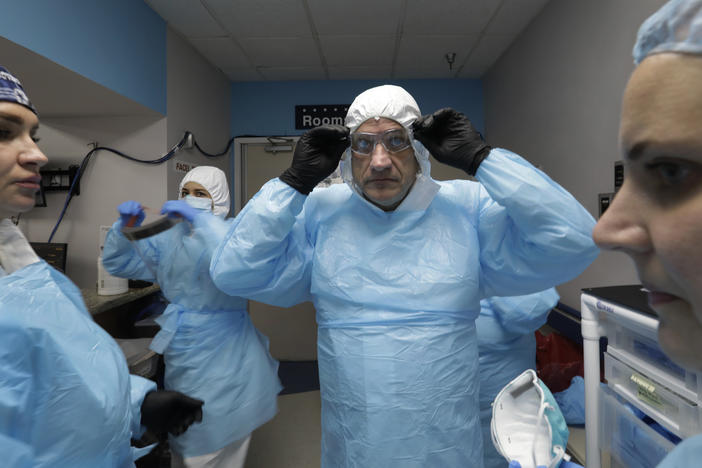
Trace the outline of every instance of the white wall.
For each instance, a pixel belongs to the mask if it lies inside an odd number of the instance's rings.
[[[216,155],[224,150],[230,137],[230,127],[231,105],[230,100],[231,84],[222,72],[212,66],[180,36],[169,27],[167,38],[167,113],[168,117],[167,138],[169,147],[179,142],[186,130],[192,132],[202,150]],[[218,167],[229,175],[229,154],[216,158],[206,158],[195,149],[179,152],[174,160],[190,162],[199,165],[210,165]],[[168,166],[168,197],[172,199],[177,198],[179,184],[185,173],[176,171],[175,161],[169,161]]]
[[[68,243],[67,274],[80,288],[95,287],[97,276],[96,260],[98,255],[99,225],[111,225],[117,218],[116,208],[119,203],[131,199],[140,200],[146,207],[159,208],[166,199],[166,172],[163,165],[151,166],[131,162],[106,151],[100,151],[93,156],[82,178],[79,196],[74,197],[52,242]],[[39,145],[50,160],[46,167],[59,167],[65,169],[70,164],[79,164],[90,148],[87,144],[97,141],[99,145],[114,148],[132,156],[151,160],[165,153],[166,122],[164,118],[131,116],[113,117],[104,117],[54,118],[41,119],[39,134],[41,140]],[[37,207],[30,212],[22,215],[20,225],[30,241],[46,242],[63,206],[67,192],[47,192],[47,207]]]
[[[485,97],[486,139],[492,145],[511,149],[541,168],[569,191],[597,218],[597,193],[613,191],[614,177],[613,172],[614,162],[621,159],[618,146],[618,126],[621,97],[628,77],[633,69],[632,50],[638,28],[642,21],[662,5],[665,0],[551,0],[517,40],[483,78]],[[632,262],[623,254],[603,252],[585,272],[574,280],[558,287],[562,302],[579,310],[580,288],[589,287],[639,283]]]

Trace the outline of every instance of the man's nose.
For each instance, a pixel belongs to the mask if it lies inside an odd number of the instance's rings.
[[[390,155],[381,142],[377,142],[371,154],[371,168],[376,171],[381,171],[390,168],[392,164],[391,160]]]
[[[637,194],[626,180],[620,190],[615,197],[613,202],[601,217],[593,231],[593,240],[600,248],[610,250],[618,250],[633,254],[649,252],[652,246],[646,218],[641,215],[650,211],[644,205],[641,195]]]

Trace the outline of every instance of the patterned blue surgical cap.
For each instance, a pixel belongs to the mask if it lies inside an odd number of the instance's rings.
[[[666,52],[670,52],[702,55],[702,0],[670,0],[642,24],[638,32],[637,39],[633,52],[634,61],[637,65],[649,55]]]
[[[4,101],[13,102],[24,106],[31,110],[34,114],[38,113],[30,101],[19,80],[14,76],[5,68],[0,65],[0,101]]]

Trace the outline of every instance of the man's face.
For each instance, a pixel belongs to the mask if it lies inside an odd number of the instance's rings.
[[[380,140],[372,150],[371,154],[365,155],[352,151],[352,169],[353,179],[368,200],[385,211],[392,211],[402,202],[414,183],[418,169],[418,165],[412,146],[397,152],[389,152]],[[405,131],[401,124],[389,119],[382,118],[378,119],[370,119],[359,126],[355,133],[364,133],[379,134],[394,129]]]

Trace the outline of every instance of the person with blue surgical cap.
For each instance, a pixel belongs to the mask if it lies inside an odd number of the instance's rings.
[[[492,403],[501,389],[526,370],[536,368],[536,339],[533,333],[545,324],[549,313],[559,300],[559,296],[554,287],[534,294],[510,297],[492,297],[480,301],[481,310],[476,322],[478,343],[480,386],[480,419],[484,444],[484,468],[504,468],[506,463],[505,458],[499,454],[491,442]]]
[[[702,251],[700,245],[702,227],[702,0],[675,0],[667,3],[643,23],[639,30],[633,53],[636,66],[629,80],[623,97],[620,128],[620,141],[626,173],[623,185],[593,231],[593,237],[599,246],[628,254],[634,262],[641,282],[648,291],[649,304],[659,317],[658,340],[664,352],[680,365],[694,372],[702,372]],[[700,466],[702,457],[702,434],[683,441],[659,463],[658,468],[684,468]]]
[[[322,467],[428,467],[483,466],[478,397],[478,360],[475,324],[483,297],[531,293],[576,277],[598,254],[590,235],[594,220],[572,196],[517,154],[487,146],[465,115],[448,108],[423,117],[413,97],[401,87],[386,84],[362,92],[350,106],[344,126],[326,125],[309,130],[297,142],[291,167],[265,185],[246,205],[215,249],[210,270],[214,282],[222,291],[283,307],[313,299],[318,327],[318,358],[322,407]],[[429,151],[441,162],[460,168],[479,180],[436,182],[430,175]],[[336,168],[343,153],[342,176],[346,183],[312,190]]]
[[[145,215],[141,203],[129,200],[118,207],[120,216],[106,237],[103,255],[103,263],[107,271],[116,276],[157,282],[170,303],[162,316],[157,319],[161,329],[152,342],[151,349],[163,355],[165,365],[164,388],[185,392],[204,400],[202,423],[184,435],[170,438],[173,467],[187,467],[230,468],[243,467],[252,431],[275,416],[277,409],[277,395],[282,388],[277,375],[278,364],[268,353],[268,340],[254,326],[247,312],[246,299],[226,295],[213,284],[209,274],[210,255],[213,248],[190,224],[184,222],[154,236],[131,243],[120,231],[134,217],[140,224]],[[224,227],[232,222],[224,220],[230,209],[229,191],[224,172],[213,166],[200,166],[189,171],[180,182],[179,200],[166,201],[162,209],[163,214],[192,217],[194,213],[206,213],[219,219]]]
[[[94,321],[85,306],[80,291],[68,278],[38,258],[20,229],[11,221],[10,217],[31,210],[41,183],[40,169],[48,160],[37,145],[38,115],[18,79],[0,65],[0,453],[2,466],[15,468],[96,467],[115,468],[134,467],[134,460],[152,448],[138,450],[130,446],[130,439],[139,439],[146,428],[157,434],[164,432],[181,433],[201,417],[201,402],[177,392],[157,391],[155,383],[129,373],[126,360],[118,344]]]

